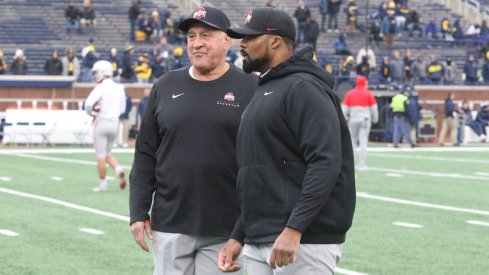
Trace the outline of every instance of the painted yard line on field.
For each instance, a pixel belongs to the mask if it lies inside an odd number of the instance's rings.
[[[76,149],[66,148],[59,148],[45,149],[41,148],[35,149],[36,148],[28,149],[7,149],[3,148],[0,152],[0,155],[5,155],[28,154],[62,154],[85,153],[89,153],[94,154],[94,148],[80,148]],[[111,152],[120,153],[134,153],[134,148],[113,148]]]
[[[394,222],[391,224],[403,227],[414,228],[422,228],[423,226],[423,225],[411,223],[399,222]]]
[[[54,204],[78,210],[87,212],[98,215],[116,219],[124,221],[129,222],[129,217],[113,213],[92,208],[71,203],[60,200],[47,197],[28,193],[22,192],[0,187],[0,192],[27,198],[34,199]]]
[[[53,177],[52,175],[51,180],[56,181],[61,181],[64,179],[62,177],[54,176]]]
[[[393,173],[386,173],[386,176],[391,177],[396,177],[400,178],[398,177],[402,177],[404,176],[403,174]]]
[[[91,228],[80,228],[79,230],[83,232],[95,235],[101,235],[105,233],[103,231]]]
[[[369,275],[365,273],[354,272],[356,271],[347,270],[342,268],[336,267],[335,269],[335,273],[337,273],[349,275]]]
[[[382,196],[372,195],[368,193],[364,192],[357,192],[357,197],[382,201],[415,206],[437,209],[449,211],[467,213],[480,215],[489,216],[489,211],[473,209],[453,207],[452,206],[440,205],[422,202],[418,201],[414,201]]]
[[[406,170],[398,169],[378,168],[369,166],[369,171],[374,171],[390,173],[407,174],[418,175],[436,177],[452,178],[461,179],[469,179],[476,180],[489,181],[488,177],[477,176],[465,175],[453,173],[440,173],[428,172],[418,171]]]
[[[9,237],[15,237],[19,235],[18,233],[10,230],[4,229],[0,229],[0,235],[3,235]]]
[[[381,157],[392,158],[412,159],[421,160],[426,160],[433,161],[431,160],[450,162],[459,162],[474,163],[489,164],[489,160],[466,159],[462,158],[448,158],[444,157],[424,156],[412,156],[408,155],[390,154],[372,153],[368,155],[371,156]]]
[[[43,196],[36,195],[4,188],[0,187],[0,191],[5,193],[27,198],[35,199],[54,204],[78,210],[87,212],[98,215],[116,219],[128,222],[130,221],[129,217],[109,212],[96,209],[75,204]],[[335,269],[336,272],[348,275],[366,275],[368,274],[360,273],[340,268]],[[79,229],[85,232],[90,231],[94,232],[99,230],[94,229],[85,228],[85,230]]]
[[[11,181],[11,178],[9,177],[1,176],[0,179],[0,181],[5,181],[6,182]]]
[[[52,157],[36,155],[26,154],[13,154],[12,156],[27,158],[45,160],[58,162],[69,163],[79,164],[86,165],[95,166],[98,164],[94,161],[77,160],[73,159],[65,158]],[[121,165],[122,168],[127,169],[131,169],[131,167],[127,166]]]
[[[472,220],[467,220],[469,221],[465,221],[469,224],[484,226],[489,227],[489,222],[478,221]]]

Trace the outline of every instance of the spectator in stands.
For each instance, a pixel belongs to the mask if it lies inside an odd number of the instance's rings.
[[[447,84],[453,84],[455,80],[457,67],[455,61],[454,63],[452,59],[449,55],[449,57],[447,57],[444,66],[444,83]]]
[[[178,47],[174,49],[173,54],[173,58],[170,63],[170,70],[174,70],[179,69],[184,67],[184,65],[181,60],[183,55],[184,51],[182,47]]]
[[[125,91],[125,110],[119,117],[119,122],[117,134],[118,132],[119,134],[121,129],[121,139],[119,139],[118,145],[124,148],[128,148],[129,131],[131,127],[129,117],[132,107],[132,98]]]
[[[164,17],[164,23],[163,21],[164,27],[164,33],[167,38],[169,38],[169,41],[177,43],[176,38],[175,36],[176,34],[175,26],[176,28],[175,23],[172,18],[172,14],[170,11],[166,11]]]
[[[138,84],[139,83],[148,83],[152,73],[152,70],[149,64],[149,60],[148,53],[145,52],[140,55],[138,62],[139,63],[135,66],[134,71],[136,74]]]
[[[443,64],[442,64],[438,61],[436,55],[431,53],[430,58],[430,63],[426,66],[427,78],[431,83],[432,84],[440,84],[440,83],[444,76],[445,70]]]
[[[0,75],[2,75],[6,73],[8,69],[8,66],[4,56],[4,54],[2,50],[0,50]]]
[[[393,144],[395,148],[399,148],[399,143],[401,142],[403,137],[412,147],[417,147],[411,138],[410,131],[410,126],[408,121],[408,117],[407,106],[409,103],[409,97],[408,99],[409,91],[404,89],[392,98],[391,106],[394,118]]]
[[[340,34],[338,38],[334,41],[333,46],[336,55],[351,55],[351,51],[348,48],[348,44],[346,40],[346,38],[344,34]]]
[[[120,82],[121,77],[122,73],[122,64],[117,54],[117,50],[116,48],[112,48],[110,52],[110,54],[109,61],[111,62],[113,70],[113,77],[114,81],[119,82]]]
[[[167,58],[172,54],[173,50],[174,47],[170,44],[168,42],[167,37],[164,36],[160,38],[159,43],[155,48],[159,52],[162,57]]]
[[[457,143],[459,144],[463,144],[465,139],[465,135],[464,134],[465,130],[465,126],[469,126],[473,124],[472,110],[470,104],[468,100],[464,100],[460,109],[460,120],[458,124],[457,137]]]
[[[482,67],[482,75],[483,81],[485,85],[489,85],[489,53],[488,51],[484,57],[484,63]]]
[[[83,33],[83,31],[80,22],[80,18],[81,14],[80,11],[75,5],[74,1],[70,1],[68,6],[65,10],[66,28],[67,33],[71,33],[72,26],[76,27],[78,33]]]
[[[463,81],[464,79],[466,85],[473,85],[477,84],[478,81],[479,67],[478,61],[475,59],[473,54],[469,52],[466,63],[464,64],[463,71]]]
[[[485,142],[487,133],[486,132],[486,126],[489,126],[489,105],[488,103],[484,103],[477,114],[476,118],[470,126],[478,136],[481,142]]]
[[[150,41],[151,35],[153,34],[153,30],[148,17],[146,11],[142,10],[140,14],[138,20],[137,26],[139,31],[144,33],[145,35],[146,41]]]
[[[438,39],[439,37],[439,31],[436,23],[435,20],[430,20],[428,24],[426,25],[425,29],[425,33],[426,37],[428,37],[434,39]]]
[[[406,20],[406,25],[409,35],[409,37],[413,37],[414,32],[416,31],[419,33],[419,37],[423,37],[424,35],[424,29],[421,18],[417,12],[416,10],[411,10]]]
[[[94,28],[96,24],[96,18],[95,11],[92,6],[91,4],[91,0],[83,0],[83,8],[81,13],[81,17],[80,21],[83,27],[87,29],[88,28],[90,28],[94,33]]]
[[[415,83],[419,84],[423,84],[426,80],[426,75],[427,77],[426,70],[426,65],[424,61],[424,56],[423,54],[419,54],[414,62],[412,63],[411,68],[411,72],[413,76]]]
[[[452,28],[450,20],[446,17],[444,17],[441,21],[440,25],[441,25],[440,29],[441,33],[443,39],[448,40],[453,37],[452,36],[451,34],[452,32]]]
[[[380,77],[381,75],[380,82],[382,84],[388,84],[388,83],[390,80],[390,70],[391,72],[390,65],[389,56],[384,56],[380,69]]]
[[[276,8],[274,7],[276,7],[275,2],[275,0],[268,0],[265,6],[268,7]]]
[[[65,56],[61,59],[63,72],[62,70],[62,75],[67,76],[74,76],[74,80],[78,79],[80,72],[80,62],[78,58],[76,56],[75,50],[72,48],[68,48],[66,51],[66,56]]]
[[[480,25],[478,24],[471,24],[468,29],[466,33],[466,38],[470,38],[475,39],[479,37],[480,33]]]
[[[155,82],[158,78],[165,74],[168,70],[168,61],[167,63],[168,56],[165,60],[162,55],[158,54],[156,55],[155,55],[153,60],[150,65],[152,73],[151,78],[151,82]]]
[[[294,17],[296,18],[297,22],[297,34],[295,42],[298,44],[304,43],[304,30],[309,17],[311,16],[311,13],[309,9],[305,4],[302,0],[298,2],[298,6],[294,12]]]
[[[152,41],[156,44],[158,40],[159,42],[160,37],[163,37],[163,32],[161,19],[160,15],[157,10],[153,10],[155,11],[152,11],[151,16],[149,20],[150,25],[153,31],[152,37]]]
[[[406,49],[405,52],[403,59],[404,66],[405,82],[411,82],[413,78],[413,76],[411,70],[411,66],[414,61],[412,57],[412,53],[410,49]]]
[[[410,10],[406,3],[398,3],[400,4],[396,4],[396,14],[395,19],[396,17],[396,22],[397,26],[401,33],[404,29],[405,29],[406,25],[407,18],[410,12]]]
[[[53,50],[50,58],[45,62],[44,67],[44,72],[48,75],[61,75],[63,71],[63,66],[61,61],[59,57],[58,51],[54,50]]]
[[[356,71],[357,75],[365,77],[367,79],[368,79],[370,71],[370,66],[368,60],[368,56],[364,56],[360,59],[362,59],[360,63],[356,65]]]
[[[351,73],[354,69],[354,64],[355,62],[353,56],[349,56],[345,57],[341,57],[339,61],[338,70],[338,81],[337,85],[339,85],[343,82],[350,82]]]
[[[485,37],[489,35],[489,28],[488,24],[486,20],[483,20],[481,24],[480,31],[480,37]]]
[[[392,57],[389,63],[390,73],[389,72],[389,77],[391,82],[395,82],[398,84],[402,84],[404,80],[405,76],[404,67],[404,63],[400,56],[400,52],[396,50],[392,52]]]
[[[348,33],[352,33],[357,29],[358,23],[358,16],[359,14],[357,5],[355,1],[356,0],[349,0],[347,6],[345,7],[346,19],[347,17],[346,24],[347,24],[346,31]]]
[[[329,14],[328,21],[328,33],[329,31],[330,33],[334,26],[334,28],[335,32],[339,33],[338,24],[338,15],[340,11],[341,5],[342,4],[341,0],[328,0],[328,16]]]
[[[438,139],[440,145],[443,146],[445,145],[445,137],[448,129],[450,133],[450,141],[453,146],[458,146],[457,139],[457,124],[455,120],[454,113],[459,113],[457,105],[452,101],[456,98],[453,92],[449,92],[445,100],[444,105],[444,113],[443,117],[442,126]]]
[[[12,74],[17,75],[26,75],[28,70],[26,58],[23,51],[21,49],[17,49],[13,58],[13,63],[12,61],[11,68]]]
[[[370,25],[369,34],[369,42],[370,44],[373,40],[375,42],[375,46],[378,48],[380,46],[380,42],[383,40],[380,31],[380,26],[378,21],[377,20],[373,20]]]
[[[396,33],[398,33],[396,22],[394,16],[385,16],[383,20],[382,21],[380,28],[380,35],[383,37],[385,45],[390,46],[393,44],[393,40]]]
[[[316,51],[316,43],[319,36],[319,25],[316,20],[316,16],[315,15],[311,15],[307,21],[307,22],[304,27],[304,42],[312,46],[314,51]]]
[[[319,12],[321,16],[321,32],[325,32],[325,28],[326,16],[328,12],[328,0],[318,0],[318,4]]]
[[[99,56],[96,51],[95,45],[93,39],[90,39],[88,45],[82,49],[81,55],[82,55],[81,67],[80,76],[80,82],[92,82],[92,77],[91,70],[93,66],[97,61]]]
[[[139,3],[139,1],[133,1],[131,6],[129,9],[128,13],[130,24],[130,39],[131,41],[135,41],[135,33],[140,12]]]
[[[464,39],[464,34],[460,21],[461,20],[457,18],[454,23],[452,30],[452,35],[455,40],[459,40]]]
[[[122,65],[122,81],[125,82],[133,82],[134,80],[135,75],[134,70],[134,64],[132,60],[132,55],[134,51],[134,46],[130,45],[128,45],[125,50],[123,54]]]
[[[363,57],[367,57],[367,59],[369,66],[369,71],[374,71],[376,67],[376,57],[375,53],[367,44],[366,46],[361,48],[358,52],[356,58],[356,64],[358,65],[363,62]]]
[[[356,168],[361,171],[367,170],[366,159],[366,152],[371,124],[374,124],[378,122],[378,109],[376,100],[372,92],[368,88],[368,83],[366,78],[362,77],[357,77],[356,81],[356,85],[354,89],[348,91],[341,105],[344,115],[348,122],[348,126],[351,134],[352,144],[354,148],[358,147],[360,151],[358,160],[356,164]],[[366,61],[366,56],[363,57]]]

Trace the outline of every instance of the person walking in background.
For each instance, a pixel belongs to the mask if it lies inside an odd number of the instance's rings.
[[[93,142],[95,150],[97,162],[97,169],[99,177],[99,185],[91,190],[95,192],[103,192],[108,191],[107,177],[107,164],[116,171],[119,177],[119,183],[120,189],[124,189],[126,186],[125,172],[111,153],[113,145],[116,140],[119,120],[119,116],[125,111],[126,102],[124,89],[121,85],[114,82],[112,78],[112,66],[110,62],[103,60],[95,63],[92,70],[92,75],[94,80],[97,84],[85,101],[85,109],[88,114],[94,116],[94,138]]]
[[[74,76],[74,79],[77,80],[80,73],[80,62],[78,58],[76,56],[75,50],[72,48],[68,48],[66,51],[66,56],[64,56],[61,60],[62,66],[63,72],[62,70],[62,75],[67,76]]]
[[[398,148],[402,138],[405,138],[412,148],[416,147],[416,145],[411,138],[410,132],[410,128],[408,120],[407,106],[409,102],[408,96],[410,92],[404,89],[392,98],[391,106],[394,118],[393,140],[393,144],[394,148]]]
[[[340,258],[346,233],[351,226],[355,204],[355,182],[353,152],[349,130],[341,109],[341,102],[332,90],[334,78],[319,67],[313,60],[313,51],[309,46],[293,55],[295,34],[294,21],[286,12],[278,9],[255,8],[244,26],[229,29],[228,34],[234,38],[242,38],[240,45],[244,56],[243,71],[260,73],[260,81],[253,98],[242,117],[237,137],[238,178],[237,183],[241,206],[241,215],[229,240],[218,256],[218,266],[224,272],[234,271],[240,268],[236,260],[244,246],[245,269],[248,274],[280,274],[284,275],[333,274],[337,262]]]
[[[121,137],[118,143],[121,147],[126,148],[128,147],[129,131],[131,127],[129,117],[132,107],[132,99],[126,92],[125,95],[125,111],[120,115],[119,120],[118,133],[120,133]]]
[[[347,119],[352,141],[353,148],[357,147],[360,149],[359,156],[359,160],[356,167],[361,171],[367,170],[366,159],[366,152],[371,124],[374,124],[378,122],[378,108],[376,100],[372,92],[368,90],[367,79],[361,76],[357,78],[355,88],[347,92],[342,104],[342,108],[346,119]]]
[[[48,75],[61,75],[63,71],[63,66],[61,61],[59,58],[58,52],[55,50],[53,50],[50,58],[45,62],[44,67],[44,72]]]
[[[297,22],[297,38],[295,39],[297,44],[305,43],[304,38],[304,30],[307,23],[307,21],[311,15],[309,8],[305,5],[304,0],[303,2],[302,0],[298,2],[298,6],[294,12],[294,17],[296,18]]]
[[[311,15],[307,21],[307,22],[304,28],[304,39],[306,44],[308,44],[312,46],[314,51],[316,51],[316,43],[319,36],[319,32],[320,32],[318,23],[317,23],[315,15]]]
[[[321,16],[321,32],[325,32],[325,24],[328,11],[328,0],[319,0],[318,2],[319,12]]]
[[[219,9],[201,6],[179,24],[179,30],[187,34],[187,52],[191,65],[178,70],[169,71],[157,80],[153,86],[136,140],[136,146],[133,165],[130,176],[130,221],[132,233],[137,244],[145,251],[149,251],[144,236],[153,240],[154,275],[173,274],[220,274],[215,261],[218,253],[228,238],[239,215],[238,197],[236,191],[237,164],[236,159],[236,136],[241,116],[252,96],[258,80],[256,76],[246,74],[226,61],[226,53],[231,45],[231,39],[224,33],[230,25],[228,17]]]
[[[444,103],[444,113],[442,123],[442,127],[438,139],[440,145],[443,146],[445,145],[445,138],[447,131],[450,131],[450,137],[451,145],[456,146],[460,146],[457,142],[457,124],[453,113],[458,113],[457,105],[455,105],[453,101],[455,96],[453,92],[448,93]]]
[[[338,15],[340,11],[341,4],[342,4],[341,0],[327,0],[328,2],[328,32],[331,32],[333,28],[336,33],[339,33],[338,24]]]
[[[26,58],[23,51],[21,49],[17,49],[15,52],[11,66],[10,65],[11,69],[13,75],[26,75],[27,73],[28,68]]]

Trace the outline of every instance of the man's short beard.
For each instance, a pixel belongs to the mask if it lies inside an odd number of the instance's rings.
[[[262,73],[266,70],[270,59],[267,55],[263,57],[259,58],[249,61],[243,60],[243,71],[246,73],[250,73],[255,71],[258,72]],[[248,56],[248,60],[250,60],[249,58]]]

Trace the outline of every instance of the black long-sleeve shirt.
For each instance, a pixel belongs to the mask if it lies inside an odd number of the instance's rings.
[[[188,74],[189,67],[169,72],[160,78],[153,86],[137,139],[135,157],[130,177],[130,222],[141,221],[149,218],[148,213],[152,204],[151,221],[153,230],[164,232],[206,236],[229,237],[238,216],[239,210],[237,199],[236,186],[237,169],[235,147],[237,130],[242,113],[252,96],[257,83],[257,76],[246,74],[232,65],[230,69],[219,79],[211,81],[197,81]]]

